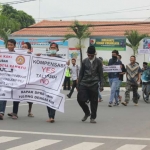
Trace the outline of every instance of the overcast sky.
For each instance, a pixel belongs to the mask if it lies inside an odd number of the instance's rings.
[[[19,4],[11,5],[14,7],[18,10],[22,10],[31,15],[37,20],[49,19],[50,20],[80,20],[107,20],[105,21],[114,20],[131,20],[129,21],[136,20],[145,20],[150,17],[150,0],[37,0],[33,2],[28,2]],[[22,1],[20,0],[0,0],[1,3],[16,1]],[[86,15],[80,17],[77,15]],[[39,8],[39,1],[40,1],[40,10]],[[94,15],[87,15],[89,14],[96,14]],[[69,17],[71,16],[77,16],[75,17]]]

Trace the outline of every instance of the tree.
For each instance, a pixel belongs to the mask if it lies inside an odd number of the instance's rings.
[[[0,15],[0,37],[4,39],[4,41],[5,45],[6,45],[8,38],[8,37],[12,31],[18,30],[20,27],[21,26],[12,19],[10,19],[5,16]]]
[[[148,37],[148,34],[141,34],[136,30],[129,30],[131,31],[126,31],[125,34],[126,37],[130,43],[126,42],[126,45],[131,48],[132,48],[134,56],[137,54],[139,45],[141,40],[146,37]]]
[[[13,19],[14,20],[18,23],[20,23],[20,27],[21,29],[29,26],[35,23],[35,21],[32,17],[32,16],[29,15],[23,11],[18,11],[11,6],[9,5],[4,5],[3,4],[2,9],[1,15],[7,16],[9,19]]]
[[[82,65],[82,48],[81,41],[84,39],[88,38],[91,34],[89,30],[89,26],[91,25],[85,24],[81,24],[77,21],[74,21],[72,25],[69,27],[74,33],[75,34],[69,34],[65,35],[65,40],[67,40],[71,38],[75,38],[79,39],[79,46],[78,44],[80,51],[80,62]]]

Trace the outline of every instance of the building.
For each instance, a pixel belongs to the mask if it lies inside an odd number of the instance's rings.
[[[83,58],[87,57],[86,55],[86,51],[87,47],[91,44],[96,46],[97,52],[97,56],[100,56],[104,58],[104,60],[108,60],[111,56],[111,52],[114,48],[115,49],[119,50],[119,53],[123,56],[122,60],[125,64],[129,63],[129,58],[133,53],[132,49],[129,49],[131,48],[125,46],[126,39],[124,35],[125,31],[128,30],[137,30],[141,33],[148,33],[150,36],[150,28],[149,24],[150,22],[143,22],[121,21],[112,22],[110,20],[109,22],[103,21],[104,22],[98,21],[81,21],[82,24],[89,24],[94,26],[90,28],[91,33],[91,37],[82,41],[83,48],[82,49],[83,54]],[[46,53],[46,49],[48,49],[50,41],[51,42],[55,42],[59,44],[60,49],[59,54],[66,58],[78,57],[77,58],[79,64],[79,59],[80,55],[79,51],[77,47],[78,43],[78,39],[68,39],[70,40],[64,42],[64,35],[68,34],[69,33],[73,33],[69,28],[69,26],[74,22],[72,21],[52,21],[44,20],[31,26],[33,28],[25,28],[19,31],[13,33],[10,38],[14,38],[17,42],[17,48],[21,47],[22,44],[27,41],[31,43],[34,51],[36,53]],[[148,61],[150,56],[146,55],[137,55],[137,61],[139,61],[141,66],[143,61]],[[150,41],[148,40],[141,41],[139,48],[143,49],[150,46]],[[0,46],[2,42],[0,39]]]

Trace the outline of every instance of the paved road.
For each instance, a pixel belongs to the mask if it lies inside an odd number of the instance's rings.
[[[56,117],[56,122],[53,124],[45,122],[48,118],[47,113],[45,106],[37,105],[35,104],[33,107],[34,118],[27,118],[27,111],[28,107],[26,103],[20,104],[19,113],[19,120],[13,120],[5,115],[4,121],[0,121],[0,150],[34,150],[38,149],[43,150],[150,150],[150,114],[149,116],[150,105],[145,103],[141,98],[138,107],[135,107],[132,102],[126,107],[122,106],[109,108],[108,106],[109,92],[103,92],[103,97],[104,101],[99,104],[97,122],[97,124],[90,124],[88,119],[85,123],[80,122],[82,117],[83,117],[83,113],[76,101],[76,92],[71,99],[67,99],[65,105],[65,114],[57,112]],[[12,104],[13,103],[9,102],[6,110],[6,114],[12,111]],[[62,93],[66,93],[66,91]]]

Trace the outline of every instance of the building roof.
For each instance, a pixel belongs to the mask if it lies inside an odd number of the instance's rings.
[[[128,30],[138,30],[140,34],[141,33],[146,33],[150,35],[150,22],[142,22],[124,21],[78,21],[83,24],[89,24],[94,26],[92,27],[90,27],[91,35],[92,36],[124,36],[125,31]],[[32,27],[39,27],[48,26],[52,28],[25,28],[16,32],[13,33],[12,36],[63,36],[70,33],[74,33],[69,29],[69,26],[73,24],[73,21],[54,21],[44,20],[31,26]],[[66,27],[61,27],[64,26]]]

